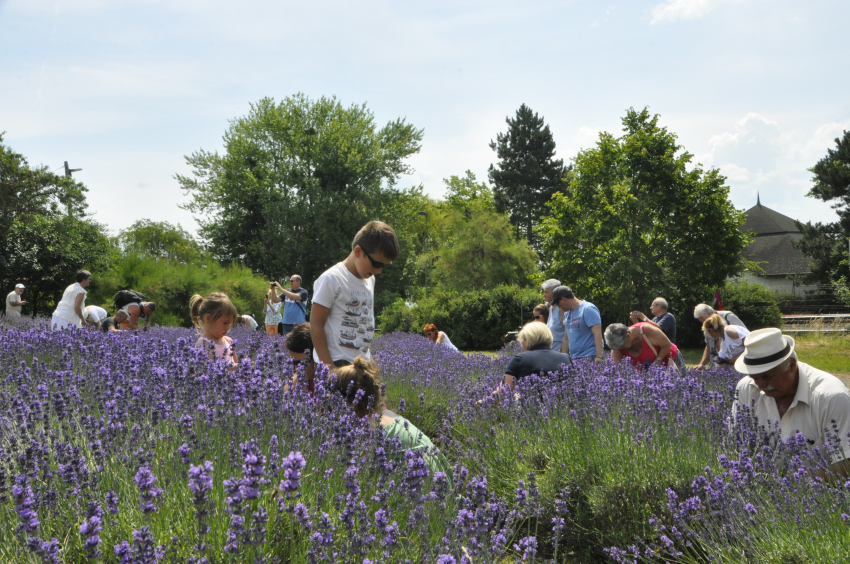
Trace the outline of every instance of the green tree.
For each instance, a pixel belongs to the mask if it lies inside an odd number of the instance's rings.
[[[446,195],[445,200],[448,206],[469,216],[474,208],[486,211],[496,211],[494,192],[487,184],[477,182],[476,176],[468,169],[462,177],[455,175],[443,181],[446,186]]]
[[[827,155],[808,170],[814,174],[814,185],[806,196],[819,199],[825,202],[831,202],[839,217],[839,221],[825,224],[808,222],[804,224],[797,222],[797,226],[803,232],[804,238],[796,244],[804,253],[814,259],[811,278],[823,283],[850,277],[847,240],[850,235],[850,131],[844,131],[843,137],[835,139],[836,149],[827,149]]]
[[[537,255],[525,239],[517,236],[506,214],[496,212],[492,192],[486,185],[477,183],[474,174],[468,170],[463,177],[453,176],[443,181],[446,186],[446,199],[436,204],[429,217],[429,244],[423,247],[417,258],[418,270],[425,273],[426,285],[451,290],[462,290],[491,288],[502,285],[527,285],[531,277],[537,270]]]
[[[175,226],[167,222],[155,222],[148,219],[142,219],[135,222],[129,229],[119,231],[118,239],[124,253],[133,253],[158,260],[165,260],[180,263],[198,263],[204,260],[204,253],[201,247],[191,234],[186,231],[179,225]]]
[[[32,168],[23,156],[1,143],[4,137],[0,134],[0,278],[6,286],[23,281],[27,288],[25,298],[28,303],[24,311],[33,314],[49,314],[66,286],[74,281],[74,273],[84,267],[95,274],[107,267],[114,256],[114,250],[108,239],[104,226],[89,219],[86,213],[86,186],[69,178],[53,174],[45,166]]]
[[[378,128],[372,113],[362,104],[346,108],[335,98],[311,99],[299,93],[278,103],[267,97],[252,105],[248,115],[232,120],[223,138],[225,151],[221,154],[200,150],[185,159],[194,171],[191,176],[176,176],[181,186],[193,199],[184,207],[197,215],[201,234],[214,256],[225,261],[238,261],[268,277],[282,277],[296,272],[302,275],[308,288],[320,273],[350,253],[350,242],[357,230],[370,219],[382,219],[399,176],[412,172],[405,159],[419,151],[422,132],[400,118]]]
[[[654,297],[663,295],[680,318],[689,319],[692,306],[743,268],[741,255],[748,238],[738,230],[745,217],[730,204],[725,178],[716,170],[705,171],[698,165],[689,168],[693,156],[677,144],[675,135],[658,125],[658,116],[651,116],[646,109],[638,112],[630,108],[622,121],[624,135],[618,138],[604,132],[595,147],[580,152],[569,175],[570,195],[556,194],[551,201],[552,217],[544,220],[542,231],[544,248],[554,261],[550,274],[572,286],[578,296],[593,300],[608,320],[625,320],[631,302],[649,304]],[[693,324],[682,324],[686,333]]]
[[[490,148],[496,152],[499,162],[489,167],[489,179],[494,186],[496,210],[502,213],[507,212],[518,233],[523,234],[531,245],[536,247],[538,243],[534,228],[549,211],[547,205],[552,195],[566,188],[564,180],[567,171],[561,159],[554,159],[556,146],[551,131],[542,118],[524,104],[517,110],[515,118],[506,118],[508,132],[498,134],[495,142],[491,141]]]

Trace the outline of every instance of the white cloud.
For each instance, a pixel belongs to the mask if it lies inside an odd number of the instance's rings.
[[[702,17],[711,11],[720,4],[731,0],[665,0],[667,1],[653,7],[651,24],[656,24],[666,22],[671,22],[682,19],[692,19]]]
[[[730,130],[710,137],[708,141],[709,150],[699,155],[699,161],[719,169],[727,179],[731,199],[737,207],[746,209],[755,204],[757,193],[761,198],[762,204],[800,221],[833,221],[835,216],[827,204],[805,196],[811,186],[811,175],[807,170],[826,154],[826,150],[835,146],[834,139],[850,126],[850,120],[825,124],[808,131],[784,129],[779,122],[758,113],[750,113],[733,124]]]

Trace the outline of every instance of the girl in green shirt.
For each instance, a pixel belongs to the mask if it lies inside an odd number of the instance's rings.
[[[432,475],[436,472],[448,473],[448,464],[445,458],[436,448],[430,439],[409,421],[386,408],[381,393],[382,382],[376,364],[359,355],[352,365],[340,367],[335,372],[336,378],[335,387],[345,398],[348,405],[352,407],[359,418],[369,416],[370,424],[381,427],[387,437],[398,439],[404,449],[419,450]],[[363,393],[358,396],[360,389]]]

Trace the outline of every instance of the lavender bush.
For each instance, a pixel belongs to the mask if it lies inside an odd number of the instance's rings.
[[[325,387],[321,370],[314,396],[300,385],[283,391],[295,370],[279,340],[242,329],[232,331],[242,362],[234,372],[194,348],[195,333],[183,328],[156,328],[137,334],[106,334],[87,330],[61,333],[47,332],[45,320],[19,320],[0,326],[0,562],[369,562],[660,561],[740,561],[741,554],[765,562],[795,550],[808,562],[838,561],[848,548],[846,488],[818,477],[824,461],[797,443],[782,444],[749,426],[730,434],[727,418],[737,376],[724,370],[678,377],[661,371],[639,374],[629,367],[579,365],[551,378],[526,378],[496,406],[490,395],[501,379],[512,349],[495,356],[456,354],[417,335],[391,334],[377,339],[373,352],[386,380],[388,403],[431,437],[453,467],[430,476],[421,452],[407,451],[353,415],[340,396]],[[811,543],[812,529],[828,542]]]

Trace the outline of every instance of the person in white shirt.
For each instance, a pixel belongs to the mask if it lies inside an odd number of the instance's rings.
[[[351,245],[352,251],[345,260],[329,268],[315,281],[313,306],[311,310],[310,331],[314,346],[314,361],[323,363],[331,369],[352,364],[357,356],[362,354],[366,360],[371,359],[370,350],[375,331],[374,306],[375,275],[379,274],[397,258],[400,250],[397,236],[390,226],[380,221],[370,221],[356,235]]]
[[[735,361],[744,350],[743,340],[750,332],[746,327],[738,325],[729,325],[719,314],[715,313],[708,317],[704,323],[702,329],[707,334],[712,338],[721,342],[720,350],[718,354],[717,365],[729,364]]]
[[[850,474],[850,437],[850,393],[845,385],[836,377],[797,360],[794,339],[774,327],[751,332],[744,340],[745,351],[735,362],[735,369],[746,376],[739,381],[732,409],[733,422],[739,415],[743,418],[754,415],[759,425],[771,432],[777,424],[782,441],[802,433],[810,447],[819,448],[828,445],[825,454],[829,457],[832,471],[843,476]],[[742,413],[748,407],[752,412]]]
[[[694,313],[694,318],[698,320],[701,325],[713,314],[718,314],[728,325],[746,327],[739,317],[732,312],[723,310],[719,311],[715,311],[711,306],[702,303],[695,306]],[[717,339],[704,332],[706,346],[701,361],[696,367],[698,370],[706,367],[711,368],[716,365],[716,357],[721,346]]]
[[[103,321],[109,317],[106,309],[95,305],[90,305],[85,308],[84,312],[87,323],[94,325],[100,330]]]
[[[27,301],[21,300],[21,295],[25,288],[24,284],[16,284],[15,289],[7,295],[5,312],[7,317],[17,317],[21,316],[21,310],[23,305],[26,305]]]
[[[55,330],[59,330],[71,327],[83,327],[87,325],[84,311],[87,292],[86,288],[89,284],[91,280],[91,273],[84,270],[80,270],[75,275],[76,283],[67,287],[52,316],[51,327]]]
[[[426,337],[436,344],[444,346],[456,352],[460,351],[455,347],[446,333],[438,330],[435,324],[429,323],[422,329]]]

